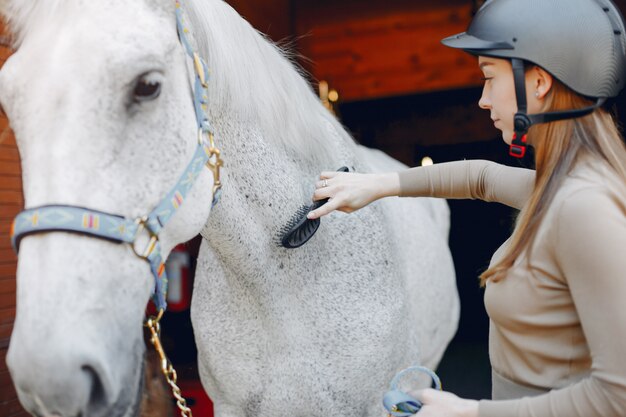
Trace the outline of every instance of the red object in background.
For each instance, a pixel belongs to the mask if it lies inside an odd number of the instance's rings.
[[[174,312],[180,312],[190,308],[191,296],[192,291],[190,270],[191,258],[189,252],[184,244],[179,244],[171,252],[166,262],[166,271],[168,278],[167,300],[168,306],[168,310]]]
[[[213,404],[205,392],[199,380],[179,380],[178,383],[180,389],[183,396],[186,400],[189,407],[192,411],[193,417],[213,417]],[[174,405],[177,414],[179,409]]]

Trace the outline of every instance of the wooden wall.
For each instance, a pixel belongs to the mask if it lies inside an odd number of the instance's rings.
[[[480,84],[480,75],[474,58],[460,52],[443,46],[440,42],[442,38],[466,30],[472,15],[472,2],[465,0],[418,1],[410,0],[372,0],[365,2],[358,0],[300,0],[294,2],[295,27],[300,53],[312,61],[307,68],[317,80],[327,80],[332,88],[337,89],[343,101],[351,101],[475,86]]]
[[[6,355],[15,314],[15,275],[17,264],[17,259],[10,245],[9,232],[12,219],[23,207],[21,176],[18,153],[14,137],[8,125],[8,121],[5,114],[0,110],[0,417],[15,417],[28,415],[21,407],[17,399],[6,364]],[[0,20],[0,68],[11,54],[10,49],[6,46],[7,40]]]
[[[226,0],[232,7],[258,30],[267,35],[274,41],[280,41],[293,35],[292,26],[291,5],[292,1],[288,0]]]

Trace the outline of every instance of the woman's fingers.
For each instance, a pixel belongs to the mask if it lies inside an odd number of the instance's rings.
[[[478,401],[463,399],[451,393],[429,388],[422,390],[408,393],[421,402],[423,406],[416,416],[423,417],[478,417]]]
[[[441,393],[438,391],[430,388],[426,388],[426,389],[419,390],[415,392],[415,398],[419,400],[422,404],[428,404],[434,401],[434,399]]]
[[[321,187],[316,189],[313,195],[313,201],[323,200],[323,199],[327,198],[332,197],[333,190],[328,187]]]
[[[313,200],[316,201],[328,198],[331,200],[320,208],[309,213],[308,218],[313,219],[323,216],[335,210],[338,210],[349,213],[358,210],[373,201],[376,177],[370,174],[347,173],[330,171],[321,172],[320,180],[315,183],[316,190],[313,195]]]
[[[334,177],[335,179],[338,175],[345,174],[341,172],[331,171],[325,171],[320,174],[320,180],[315,183],[315,187],[318,188],[322,188],[330,186],[332,184]]]
[[[342,174],[342,172],[334,171],[323,171],[320,175],[320,179],[329,179],[333,178],[339,174]]]
[[[323,205],[319,208],[308,213],[307,218],[311,219],[315,219],[324,216],[337,209],[341,206],[341,203],[337,200],[330,199],[327,203]]]
[[[320,189],[325,188],[331,185],[331,180],[327,179],[323,179],[323,180],[318,181],[315,183],[315,187],[316,189]]]

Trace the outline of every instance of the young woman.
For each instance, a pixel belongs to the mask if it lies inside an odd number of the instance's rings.
[[[486,83],[478,105],[487,111],[515,156],[522,156],[529,145],[535,148],[536,171],[503,166],[485,161],[464,161],[414,168],[399,173],[367,174],[322,173],[313,199],[331,198],[328,203],[308,215],[313,219],[337,210],[351,212],[386,196],[425,196],[449,198],[473,198],[500,202],[521,210],[513,234],[495,253],[488,269],[480,277],[485,288],[485,305],[491,320],[489,341],[493,380],[493,400],[463,400],[450,393],[425,390],[417,394],[424,406],[417,416],[571,417],[626,416],[626,203],[626,148],[612,117],[600,107],[606,98],[617,96],[626,79],[626,36],[622,17],[611,0],[488,0],[475,16],[467,32],[444,39],[444,44],[476,55]]]

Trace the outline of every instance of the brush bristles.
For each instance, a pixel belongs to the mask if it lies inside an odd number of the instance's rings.
[[[314,235],[318,228],[320,223],[319,219],[310,220],[305,216],[310,212],[312,207],[306,205],[299,208],[286,225],[282,227],[278,235],[277,244],[286,248],[296,248],[301,246],[309,240]]]

